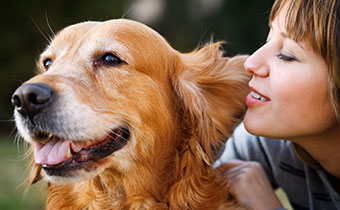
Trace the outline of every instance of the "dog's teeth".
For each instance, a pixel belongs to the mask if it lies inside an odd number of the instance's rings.
[[[88,141],[85,142],[85,146],[89,146],[93,143],[92,142],[88,140]]]
[[[66,158],[70,158],[72,156],[71,149],[72,148],[68,147],[68,152],[67,150]]]
[[[46,144],[49,140],[53,138],[53,135],[54,134],[50,133],[45,137],[38,137],[41,139],[37,140],[42,144]]]

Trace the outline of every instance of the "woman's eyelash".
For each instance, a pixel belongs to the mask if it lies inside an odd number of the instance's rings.
[[[290,62],[291,61],[297,61],[297,59],[293,56],[286,55],[282,53],[279,53],[277,56],[278,58],[284,61]]]

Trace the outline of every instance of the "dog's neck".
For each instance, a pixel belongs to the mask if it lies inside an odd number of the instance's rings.
[[[168,164],[166,171],[163,167],[162,174],[160,171],[156,174],[146,174],[145,171],[141,173],[137,171],[122,175],[113,169],[106,169],[104,172],[90,180],[73,184],[63,185],[48,184],[48,191],[47,210],[58,209],[86,209],[90,210],[99,209],[128,209],[132,206],[137,204],[143,206],[158,205],[157,209],[169,208],[165,204],[170,187],[174,181],[173,168],[173,164]],[[136,192],[136,189],[143,189],[143,192]],[[139,170],[147,170],[146,168],[140,167]],[[145,208],[149,210],[154,208]],[[141,175],[146,176],[148,177],[142,177]],[[163,206],[162,208],[158,207]]]

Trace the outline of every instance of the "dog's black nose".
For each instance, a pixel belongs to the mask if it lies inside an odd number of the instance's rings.
[[[51,102],[54,95],[55,95],[53,89],[47,85],[42,83],[34,83],[30,84],[25,84],[21,86],[16,90],[12,96],[11,102],[15,106],[16,110],[24,116],[29,116],[27,117],[33,118],[39,111],[43,109]]]

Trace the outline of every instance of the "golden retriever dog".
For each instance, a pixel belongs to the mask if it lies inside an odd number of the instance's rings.
[[[244,209],[230,190],[228,183],[212,165],[225,140],[239,121],[245,109],[244,99],[248,91],[247,84],[249,78],[243,67],[246,56],[224,57],[219,42],[208,44],[190,53],[181,53],[173,49],[160,34],[142,24],[131,20],[120,19],[101,22],[86,22],[70,26],[59,32],[40,57],[38,64],[39,74],[21,85],[12,96],[12,102],[15,107],[15,122],[22,137],[31,144],[33,158],[29,180],[32,184],[42,179],[47,181],[47,210],[88,210],[149,209]]]

